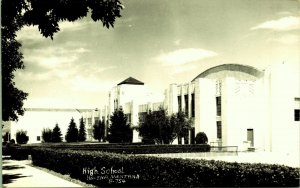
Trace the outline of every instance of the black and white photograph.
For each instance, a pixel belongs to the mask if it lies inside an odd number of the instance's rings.
[[[1,0],[1,79],[2,187],[236,187],[300,187],[300,0],[294,0],[8,0]]]

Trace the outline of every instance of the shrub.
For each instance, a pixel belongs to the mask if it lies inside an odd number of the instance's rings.
[[[13,146],[15,147],[11,147],[10,151],[11,159],[18,160],[27,160],[28,158],[28,156],[30,152],[30,148],[19,146]]]
[[[27,143],[29,139],[29,137],[27,135],[27,131],[19,130],[18,132],[17,130],[16,136],[16,140],[18,144],[27,144]]]
[[[204,132],[200,132],[196,135],[195,140],[196,144],[207,144],[208,140],[208,139],[205,133]]]
[[[210,150],[210,146],[206,144],[188,145],[152,145],[130,144],[78,144],[72,144],[72,145],[61,143],[63,144],[48,145],[44,145],[43,148],[48,148],[65,149],[80,150],[99,151],[103,151],[115,153],[130,154],[137,154],[170,153],[180,153],[201,152],[209,152]]]
[[[15,144],[15,140],[13,139],[11,139],[9,143],[14,144]]]
[[[142,139],[142,143],[145,144],[155,144],[155,143],[154,139],[149,138],[145,137],[143,138]]]
[[[44,142],[52,142],[52,130],[48,128],[44,128],[42,131],[42,138]]]
[[[42,166],[63,174],[70,174],[71,177],[90,183],[96,186],[127,186],[184,187],[231,186],[245,186],[249,187],[256,186],[299,186],[299,168],[293,168],[281,165],[254,164],[242,163],[233,163],[217,161],[177,159],[139,156],[115,154],[95,151],[83,151],[48,149],[33,149],[32,154],[33,165]],[[118,172],[112,170],[120,170]]]

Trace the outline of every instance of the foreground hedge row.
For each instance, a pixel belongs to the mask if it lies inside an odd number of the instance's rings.
[[[163,158],[116,154],[94,151],[77,151],[65,149],[39,149],[37,148],[32,150],[32,158],[33,164],[39,166],[47,168],[63,174],[70,174],[71,177],[98,186],[147,186],[188,187],[195,186],[199,187],[204,186],[299,186],[299,168],[293,168],[281,165],[251,164],[231,163],[218,161],[194,160]]]
[[[138,154],[161,153],[179,153],[202,152],[209,152],[210,150],[210,145],[205,144],[189,145],[148,145],[128,144],[42,144],[38,145],[33,145],[23,146],[21,147],[32,148],[39,147],[57,149],[66,149],[79,150],[100,151],[127,154]]]

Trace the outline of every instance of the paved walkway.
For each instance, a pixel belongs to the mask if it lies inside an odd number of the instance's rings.
[[[3,187],[81,187],[80,185],[73,183],[53,175],[36,168],[30,166],[31,162],[30,160],[18,161],[14,160],[2,159],[2,171]]]

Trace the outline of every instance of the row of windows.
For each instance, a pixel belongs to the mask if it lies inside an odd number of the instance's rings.
[[[191,117],[195,117],[195,98],[194,94],[191,94]],[[189,116],[189,112],[188,107],[189,107],[188,103],[188,99],[189,99],[188,95],[184,95],[184,112],[185,112],[187,116]],[[177,97],[178,105],[178,111],[181,112],[182,110],[182,97],[180,96]]]
[[[219,97],[216,97],[216,104],[217,116],[221,116],[222,113],[221,108],[221,102],[222,104],[221,96],[217,96]],[[192,97],[191,102],[191,116],[194,117],[195,117],[195,101],[194,94],[192,94],[191,97]],[[294,121],[300,121],[300,109],[295,109],[294,112]],[[188,112],[188,95],[184,95],[185,109],[186,114],[189,115]],[[179,96],[178,97],[178,110],[181,111],[182,109],[182,105],[181,98],[183,97]]]

